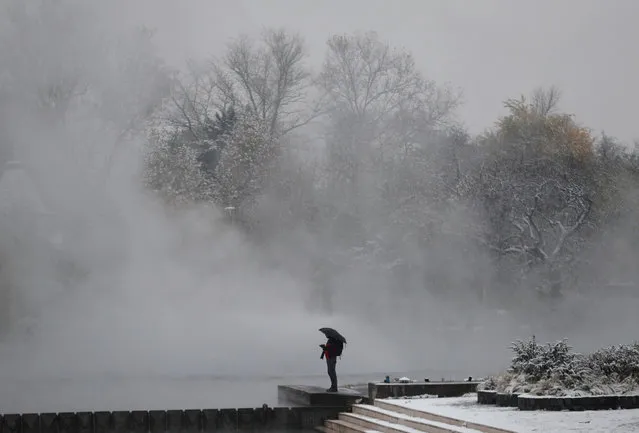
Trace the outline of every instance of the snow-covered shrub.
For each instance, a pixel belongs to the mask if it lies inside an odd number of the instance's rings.
[[[624,345],[612,346],[601,349],[587,356],[585,361],[590,369],[606,378],[621,381],[628,379],[632,379],[639,380],[639,343],[635,343],[631,345]]]
[[[482,391],[491,391],[496,390],[497,384],[496,380],[492,375],[485,380],[477,385],[477,390]]]
[[[528,341],[518,341],[512,344],[512,349],[515,354],[511,362],[510,372],[525,375],[529,381],[535,382],[550,376],[552,373],[556,373],[560,370],[569,370],[575,354],[571,353],[571,348],[564,339],[555,343],[548,343],[543,346],[538,344],[534,336]]]
[[[494,389],[499,392],[512,393],[528,393],[536,395],[552,395],[556,396],[573,395],[597,395],[635,393],[639,392],[639,344],[613,346],[599,350],[591,354],[584,355],[571,352],[571,348],[565,340],[540,346],[533,337],[527,341],[517,341],[511,346],[514,354],[510,367],[507,371],[484,382],[478,389]]]
[[[509,370],[514,373],[522,373],[527,374],[527,372],[530,368],[531,364],[536,360],[543,350],[541,345],[537,344],[534,334],[531,339],[527,341],[518,340],[511,345],[511,349],[515,353],[511,361],[511,366]]]
[[[582,374],[581,364],[577,360],[582,356],[571,352],[571,348],[565,340],[543,345],[538,344],[534,336],[530,340],[524,341],[519,340],[512,344],[511,348],[514,353],[510,367],[506,373],[498,377],[496,381],[496,388],[499,392],[547,394],[554,395],[567,387],[577,386],[580,382]]]

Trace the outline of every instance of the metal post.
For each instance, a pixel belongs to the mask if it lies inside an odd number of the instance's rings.
[[[235,226],[235,222],[236,208],[233,206],[228,206],[224,208],[224,209],[228,216],[229,216],[231,223],[232,226]]]

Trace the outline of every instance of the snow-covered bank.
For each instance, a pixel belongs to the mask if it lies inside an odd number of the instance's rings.
[[[558,412],[537,411],[533,412],[523,412],[515,408],[506,408],[476,404],[476,394],[455,398],[397,399],[384,400],[384,402],[412,409],[436,414],[522,433],[542,432],[547,433],[562,433],[566,432],[593,433],[609,432],[622,433],[627,433],[639,431],[639,409],[608,411]]]

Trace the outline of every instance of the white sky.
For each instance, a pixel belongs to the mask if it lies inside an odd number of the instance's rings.
[[[563,92],[563,109],[577,115],[580,121],[598,132],[602,129],[626,141],[639,136],[635,104],[639,99],[639,59],[636,46],[639,35],[636,25],[639,20],[639,0],[311,0],[127,0],[119,10],[116,2],[108,3],[123,19],[145,23],[158,29],[158,45],[170,61],[178,64],[188,57],[198,57],[219,53],[227,40],[241,33],[256,34],[262,27],[283,26],[302,33],[307,42],[311,61],[319,68],[327,39],[332,33],[374,30],[384,39],[410,49],[426,76],[440,82],[447,82],[464,90],[466,103],[459,113],[474,133],[491,125],[499,114],[503,113],[502,100],[529,92],[538,85],[556,84]]]

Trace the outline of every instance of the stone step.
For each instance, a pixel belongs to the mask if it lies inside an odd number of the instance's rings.
[[[356,424],[351,423],[347,421],[341,420],[325,420],[325,432],[328,433],[382,433],[381,431],[369,429]]]
[[[350,413],[340,413],[340,419],[350,423],[358,425],[367,429],[368,430],[377,430],[383,433],[421,433],[426,432],[431,433],[449,433],[453,430],[448,430],[433,426],[431,429],[426,429],[429,427],[424,427],[424,430],[419,430],[406,426],[362,415]]]
[[[369,405],[354,405],[352,409],[354,414],[360,415],[398,425],[411,428],[422,432],[431,433],[479,433],[481,431],[463,426],[439,422],[411,416]]]
[[[400,405],[391,403],[381,400],[374,400],[374,406],[378,408],[405,415],[445,424],[461,427],[465,427],[484,433],[517,433],[510,430],[503,429],[482,424],[473,422],[470,422],[455,418],[441,415],[421,410],[417,410]]]

